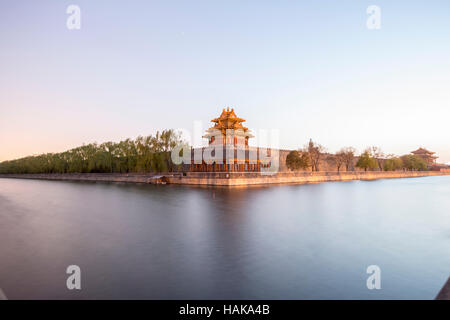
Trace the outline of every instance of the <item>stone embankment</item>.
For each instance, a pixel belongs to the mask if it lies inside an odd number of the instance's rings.
[[[366,172],[359,171],[357,172],[281,172],[274,174],[227,172],[198,172],[176,173],[140,174],[36,174],[20,174],[0,175],[0,178],[9,178],[32,179],[79,181],[117,182],[132,183],[163,184],[167,183],[174,184],[202,185],[239,186],[254,185],[277,184],[304,184],[337,181],[366,180],[372,180],[394,178],[412,178],[443,175],[450,175],[450,172],[424,171]]]
[[[280,172],[272,175],[268,174],[254,173],[199,173],[195,172],[189,173],[185,176],[174,177],[169,179],[169,183],[182,184],[207,185],[221,185],[232,186],[247,185],[270,184],[303,184],[338,181],[365,180],[372,180],[394,178],[408,178],[432,176],[445,175],[450,175],[450,172],[426,171],[397,171],[393,172],[303,172]]]
[[[105,182],[113,182],[136,183],[156,184],[167,183],[167,177],[172,176],[174,173],[146,174],[128,174],[110,173],[112,174],[104,173],[68,173],[66,174],[0,174],[0,178],[7,178],[30,179],[48,180],[71,181],[82,181]]]

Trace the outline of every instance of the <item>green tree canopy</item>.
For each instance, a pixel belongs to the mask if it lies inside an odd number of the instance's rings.
[[[385,159],[383,167],[384,171],[392,171],[399,170],[403,168],[403,162],[401,158],[395,157],[391,157],[393,158]]]
[[[363,169],[364,169],[364,171],[377,169],[378,168],[378,164],[376,159],[374,158],[369,150],[367,150],[362,153],[357,162],[356,167]]]
[[[106,142],[99,145],[96,143],[85,145],[60,153],[51,153],[27,157],[10,161],[5,161],[0,163],[0,173],[20,174],[25,173],[103,173],[158,172],[166,171],[175,169],[175,166],[171,163],[170,152],[174,147],[182,142],[180,134],[174,130],[170,129],[145,137],[138,136],[135,140],[129,139],[124,140],[117,143],[113,142]]]
[[[428,169],[428,166],[424,159],[423,160],[420,156],[414,155],[405,155],[401,157],[401,159],[403,163],[403,167],[408,170],[415,171],[423,171]]]
[[[286,166],[291,170],[296,170],[305,169],[309,167],[310,166],[309,161],[309,157],[305,153],[301,153],[297,151],[292,151],[287,155],[286,160]]]

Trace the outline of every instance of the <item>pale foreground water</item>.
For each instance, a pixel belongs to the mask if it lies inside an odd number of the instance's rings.
[[[0,179],[0,287],[9,299],[209,299],[433,299],[450,274],[450,177],[429,177],[424,178],[297,185],[243,188],[207,188],[164,185],[137,185]],[[77,264],[81,269],[81,291],[69,291],[66,286],[66,267]],[[370,264],[381,267],[381,290],[368,290],[366,269]]]

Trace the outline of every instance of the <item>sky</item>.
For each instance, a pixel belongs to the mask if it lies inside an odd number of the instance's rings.
[[[166,128],[193,130],[193,121],[201,121],[203,129],[227,106],[234,108],[237,115],[247,120],[246,125],[256,133],[263,129],[279,130],[279,147],[289,149],[302,148],[311,138],[326,147],[329,152],[336,152],[342,147],[353,146],[360,152],[369,146],[379,146],[387,154],[402,155],[423,146],[437,153],[440,162],[450,162],[449,122],[450,118],[450,4],[447,0],[413,1],[350,0],[328,1],[104,1],[97,0],[5,1],[0,3],[0,161],[36,154],[64,151],[86,143],[112,141],[152,134]],[[68,5],[78,5],[81,11],[81,29],[69,30],[66,23],[70,15],[66,13]],[[369,29],[366,23],[369,16],[366,11],[369,5],[376,5],[381,9],[380,29]]]

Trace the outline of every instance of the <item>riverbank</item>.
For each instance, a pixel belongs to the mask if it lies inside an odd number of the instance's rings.
[[[116,182],[130,183],[161,184],[210,185],[231,186],[261,185],[270,184],[304,184],[339,181],[368,180],[423,177],[445,175],[450,175],[450,172],[428,171],[423,171],[367,172],[281,172],[271,175],[259,173],[233,172],[228,173],[224,172],[198,172],[176,173],[140,174],[120,174],[116,173],[112,174],[88,173],[76,174],[1,174],[0,178],[37,179],[46,180]]]

